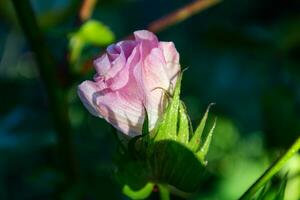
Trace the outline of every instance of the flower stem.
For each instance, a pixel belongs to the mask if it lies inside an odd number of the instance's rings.
[[[258,190],[272,178],[284,165],[300,148],[300,137],[297,138],[297,139],[291,147],[273,163],[264,173],[260,178],[256,180],[256,181],[240,198],[240,200],[244,200],[248,199],[254,195]]]
[[[163,200],[170,200],[170,193],[167,187],[167,186],[160,184],[158,184],[159,191],[160,195],[160,199]]]

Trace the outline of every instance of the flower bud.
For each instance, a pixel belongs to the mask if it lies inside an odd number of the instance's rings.
[[[134,32],[134,40],[125,40],[109,46],[106,53],[94,61],[96,74],[93,81],[85,81],[79,85],[78,94],[81,100],[90,113],[98,117],[103,118],[124,134],[133,137],[141,134],[143,122],[145,118],[145,109],[148,114],[149,122],[149,130],[153,129],[164,112],[166,106],[166,102],[164,96],[165,92],[172,94],[174,85],[175,85],[180,68],[179,61],[179,55],[173,43],[171,42],[160,42],[154,34],[145,30]]]

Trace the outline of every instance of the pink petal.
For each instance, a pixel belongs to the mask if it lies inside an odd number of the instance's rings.
[[[163,55],[162,51],[158,48],[154,48],[148,56],[144,61],[141,68],[137,68],[134,73],[137,80],[140,86],[145,93],[144,100],[144,104],[148,114],[149,120],[149,125],[150,129],[154,128],[158,119],[162,114],[165,103],[163,98],[164,96],[164,92],[169,89],[170,81],[165,71],[166,64]]]
[[[111,63],[111,68],[107,73],[105,76],[106,79],[112,78],[124,67],[126,63],[126,59],[124,54],[122,51],[117,58],[113,61]]]
[[[159,48],[163,51],[164,57],[167,63],[174,63],[178,64],[179,62],[179,53],[177,51],[173,42],[159,42]]]
[[[143,108],[142,103],[129,93],[125,91],[118,91],[116,92],[112,92],[100,97],[96,102],[100,105],[100,109],[104,118],[116,128],[127,135],[131,136],[135,136],[141,134],[141,131],[144,119],[144,112]]]
[[[114,78],[109,79],[107,83],[112,90],[116,90],[121,89],[121,88],[126,86],[127,87],[128,82],[136,81],[135,80],[132,76],[132,72],[134,68],[136,68],[140,61],[140,57],[139,52],[137,48],[134,48],[126,63],[122,70],[113,77]],[[138,90],[138,88],[136,85],[135,89]]]
[[[177,51],[173,42],[160,42],[159,45],[159,47],[163,52],[164,57],[167,64],[165,67],[165,71],[167,75],[171,82],[173,89],[175,86],[178,74],[180,71],[179,54]]]
[[[101,115],[98,107],[94,100],[94,96],[98,93],[106,88],[104,84],[100,82],[97,84],[96,82],[90,81],[84,81],[84,82],[80,84],[77,91],[80,98],[84,105],[92,115],[100,117],[102,117]]]
[[[136,87],[134,84],[134,82],[129,84],[124,90],[120,90],[115,92],[107,88],[103,89],[96,84],[100,84],[90,81],[84,81],[79,87],[78,93],[80,98],[85,106],[93,115],[106,119],[110,123],[116,128],[127,135],[132,136],[138,135],[141,131],[144,118],[144,113],[142,103],[139,94],[136,94]]]
[[[108,72],[111,67],[110,61],[107,54],[102,55],[99,59],[98,57],[95,61],[94,59],[94,65],[96,70],[99,75],[104,76]]]
[[[120,48],[120,51],[124,53],[125,57],[128,58],[131,54],[133,50],[137,44],[137,42],[136,41],[126,40],[124,41],[119,42],[115,45]]]
[[[149,41],[154,43],[158,43],[158,37],[157,39],[156,35],[149,31],[145,30],[138,30],[140,31],[135,31],[134,34],[135,40],[138,41]]]
[[[112,44],[108,46],[106,50],[107,50],[107,53],[109,58],[111,62],[113,61],[119,56],[120,52],[117,48],[115,44]]]
[[[139,30],[141,31],[135,31],[134,34],[135,40],[140,43],[141,55],[142,59],[144,59],[150,53],[152,49],[158,47],[159,41],[158,43],[158,38],[152,33],[148,31],[144,30]]]

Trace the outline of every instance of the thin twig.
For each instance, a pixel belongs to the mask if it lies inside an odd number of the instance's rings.
[[[57,136],[57,145],[59,164],[65,174],[67,183],[71,183],[75,181],[77,177],[77,168],[75,162],[75,156],[73,146],[71,140],[71,136],[70,123],[68,115],[68,107],[65,92],[62,90],[59,79],[56,72],[56,63],[55,63],[52,55],[47,46],[42,33],[38,24],[33,10],[29,0],[12,0],[18,19],[30,46],[35,55],[38,64],[38,68],[40,75],[40,77],[44,84],[47,93],[49,106],[49,111],[52,115],[53,120]]]
[[[222,1],[220,0],[196,0],[196,1],[189,4],[167,15],[166,16],[154,21],[148,26],[148,30],[156,33],[161,31],[186,19],[201,11],[206,9]]]
[[[97,0],[84,0],[81,7],[79,14],[81,21],[85,21],[88,20],[91,16],[95,6],[97,2]]]

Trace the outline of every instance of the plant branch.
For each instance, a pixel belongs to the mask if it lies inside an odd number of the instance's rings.
[[[81,21],[85,21],[89,19],[91,16],[95,6],[97,2],[97,0],[84,0],[82,3],[79,13],[79,18],[80,16]]]
[[[49,105],[49,112],[51,112],[57,136],[57,151],[59,160],[58,161],[66,177],[66,181],[73,182],[77,176],[77,170],[75,162],[73,146],[71,142],[71,135],[70,122],[68,116],[68,108],[66,96],[59,84],[60,82],[56,72],[56,64],[47,46],[37,22],[34,12],[29,1],[30,0],[12,0],[18,19],[30,46],[35,55],[37,62],[41,80],[43,81],[47,94]]]
[[[300,137],[298,137],[294,144],[282,155],[272,164],[256,182],[240,197],[240,200],[244,200],[248,199],[254,195],[258,190],[272,178],[284,165],[293,155],[299,151],[300,147]]]
[[[196,1],[189,4],[165,16],[153,22],[148,26],[148,30],[156,33],[161,31],[186,19],[203,10],[204,10],[221,2],[221,0],[196,0]]]

